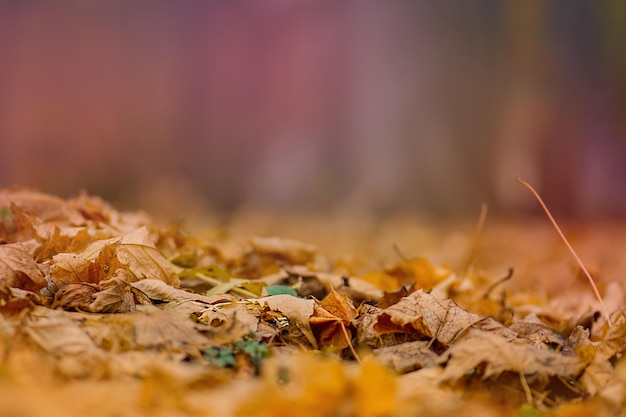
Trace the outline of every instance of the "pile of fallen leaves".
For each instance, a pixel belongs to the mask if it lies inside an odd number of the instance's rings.
[[[626,399],[626,317],[616,310],[609,324],[592,308],[574,316],[527,297],[525,301],[500,288],[504,280],[438,266],[422,258],[403,258],[394,264],[354,276],[348,263],[328,260],[312,245],[277,237],[253,237],[241,243],[186,234],[178,226],[158,227],[142,213],[121,213],[100,199],[84,194],[68,201],[26,189],[0,190],[0,396],[3,415],[38,416],[107,416],[132,415],[255,416],[286,415],[319,416],[500,415],[514,411],[520,415],[613,415],[620,412]]]

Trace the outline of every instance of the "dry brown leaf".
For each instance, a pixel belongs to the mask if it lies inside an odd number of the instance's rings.
[[[312,331],[309,321],[314,312],[315,304],[314,300],[298,298],[288,295],[283,294],[274,296],[262,297],[253,301],[261,306],[267,305],[271,310],[278,311],[288,317],[291,325],[296,327],[310,345],[317,349],[317,343]]]
[[[89,282],[96,283],[104,279],[108,279],[114,271],[120,268],[127,269],[135,277],[129,276],[130,281],[140,280],[145,278],[158,279],[175,286],[179,285],[179,280],[172,267],[154,245],[150,239],[148,230],[144,227],[121,237],[96,241],[90,245],[82,252],[77,254],[69,253],[63,253],[54,256],[51,262],[51,271],[53,279],[59,287],[65,284],[74,282]]]
[[[399,344],[394,346],[388,346],[375,349],[373,353],[379,361],[398,373],[404,373],[413,371],[419,369],[438,365],[440,361],[439,356],[429,348],[429,341],[414,341]]]
[[[294,240],[276,237],[255,237],[250,240],[254,251],[262,255],[266,255],[275,256],[292,264],[305,264],[313,259],[317,251],[315,246]]]
[[[528,339],[536,345],[543,344],[560,347],[565,343],[566,336],[556,330],[551,328],[545,324],[534,314],[531,314],[510,326],[509,329],[515,331],[519,337],[523,337]]]
[[[142,227],[121,237],[119,250],[117,255],[121,263],[128,265],[131,272],[139,279],[143,279],[148,278],[161,280],[173,286],[178,286],[180,282],[171,265],[158,250],[151,239],[147,227]]]
[[[149,299],[140,291],[132,287],[129,283],[125,281],[126,275],[124,269],[119,269],[115,275],[111,278],[98,284],[80,283],[67,284],[57,291],[51,308],[62,308],[69,311],[81,311],[95,313],[123,313],[135,311],[137,304],[150,304]]]
[[[207,304],[211,304],[231,302],[236,302],[238,298],[230,294],[218,294],[211,296],[206,296],[176,288],[162,281],[153,279],[146,279],[131,283],[131,285],[146,294],[150,299],[168,303],[172,302],[176,303],[191,302],[195,302]]]
[[[52,231],[40,244],[34,253],[35,257],[38,262],[47,261],[55,255],[65,252],[77,253],[83,250],[97,238],[90,233],[89,228],[83,227],[68,227],[60,228],[55,225]]]
[[[206,325],[202,328],[202,332],[206,335],[208,343],[212,346],[218,346],[235,343],[240,340],[245,336],[256,332],[259,324],[258,310],[251,308],[245,303],[232,302],[210,306],[202,311],[198,319],[199,322]]]
[[[51,263],[51,273],[54,283],[60,288],[66,284],[75,283],[97,283],[110,277],[116,271],[121,268],[127,268],[127,266],[121,263],[117,255],[119,248],[119,242],[114,239],[96,241],[90,245],[82,252],[77,254],[71,253],[63,253],[53,256]]]
[[[46,286],[45,278],[43,273],[35,262],[32,256],[24,248],[24,246],[19,243],[0,245],[0,292],[7,292],[9,287],[17,287],[25,290],[36,291]]]
[[[49,227],[45,224],[37,217],[29,214],[19,206],[12,202],[8,208],[10,214],[8,219],[0,219],[0,242],[8,243],[21,242],[27,241],[33,239],[40,241],[46,240],[50,233]]]
[[[449,359],[440,381],[457,381],[477,368],[481,364],[485,365],[482,378],[496,377],[506,371],[546,378],[554,376],[561,376],[566,378],[577,376],[585,365],[578,357],[560,355],[552,351],[541,349],[524,342],[512,342],[499,334],[477,330],[471,330],[468,335],[450,348],[445,355]]]
[[[467,312],[459,307],[452,300],[440,300],[433,296],[426,293],[422,290],[418,290],[402,299],[397,303],[383,310],[377,317],[374,324],[374,330],[380,335],[387,333],[414,333],[425,338],[438,340],[445,348],[461,337],[468,329],[486,320],[487,317]]]
[[[93,342],[84,329],[64,312],[52,310],[41,307],[37,307],[31,312],[27,321],[23,326],[23,331],[42,349],[55,359],[51,362],[58,373],[64,376],[74,378],[80,378],[92,375],[103,365],[106,356]]]
[[[35,191],[16,188],[11,189],[0,189],[0,207],[4,206],[9,207],[13,203],[21,208],[26,212],[38,218],[45,223],[54,223],[66,226],[78,226],[83,225],[85,220],[78,210],[72,208],[63,200],[57,197]]]
[[[424,339],[414,332],[390,333],[378,334],[373,327],[383,309],[366,304],[359,306],[359,313],[353,322],[356,329],[355,344],[360,347],[364,345],[370,348],[378,348],[386,346],[393,346],[402,343]]]
[[[168,305],[169,308],[163,310],[153,306],[146,306],[139,311],[129,313],[109,314],[76,313],[64,312],[69,317],[77,321],[94,342],[98,346],[108,351],[113,352],[154,349],[162,351],[169,357],[179,356],[189,353],[197,354],[198,350],[212,346],[211,341],[200,332],[206,327],[191,320],[189,309],[185,308],[184,305]]]
[[[321,349],[322,348],[331,348],[341,350],[351,345],[351,336],[346,328],[356,316],[357,312],[352,302],[345,294],[339,293],[331,287],[329,293],[325,299],[315,304],[314,314],[309,320],[311,327]]]
[[[414,285],[415,287],[428,291],[438,284],[451,274],[451,271],[437,268],[427,259],[414,257],[400,262],[387,270],[386,273],[397,280],[397,287]]]

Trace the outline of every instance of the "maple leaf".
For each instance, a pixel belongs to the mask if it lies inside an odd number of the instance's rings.
[[[333,348],[340,351],[349,346],[355,357],[358,358],[351,342],[352,338],[346,327],[351,324],[357,314],[356,309],[350,299],[344,294],[337,292],[331,287],[328,296],[320,302],[315,304],[315,310],[313,315],[309,321],[316,337],[321,348]]]
[[[46,282],[43,272],[35,262],[33,258],[24,248],[24,246],[18,243],[0,245],[0,292],[6,292],[9,287],[16,287],[26,290],[37,291],[46,286]]]
[[[543,385],[547,384],[549,377],[558,376],[569,379],[580,374],[585,365],[579,358],[572,356],[564,356],[555,352],[538,348],[531,344],[519,341],[513,342],[502,336],[495,333],[472,329],[467,336],[451,347],[444,355],[444,359],[448,359],[445,369],[440,378],[441,382],[457,381],[475,371],[481,365],[485,365],[481,376],[483,380],[493,377],[497,377],[507,371],[517,373],[520,377],[520,381],[526,393],[527,401],[532,402],[532,396],[526,380],[526,376],[532,376]]]
[[[117,238],[96,241],[90,245],[83,251],[77,254],[69,253],[64,253],[56,255],[52,258],[51,265],[52,278],[59,287],[65,284],[75,282],[90,282],[95,283],[107,278],[117,269],[122,268],[130,272],[129,280],[133,281],[147,278],[158,279],[173,285],[179,285],[179,280],[172,267],[150,240],[148,229],[143,227],[135,231]]]
[[[140,291],[132,286],[125,280],[126,274],[123,269],[118,269],[115,275],[111,278],[107,280],[101,281],[97,284],[79,283],[67,284],[57,291],[54,300],[52,304],[52,308],[62,308],[66,310],[82,311],[96,313],[122,313],[135,311],[137,304],[151,304],[149,298]]]
[[[2,207],[5,213],[0,219],[0,241],[11,243],[18,242],[23,242],[31,239],[35,239],[39,241],[45,240],[49,234],[49,230],[47,225],[43,223],[40,219],[27,213],[24,209],[12,202],[9,207]]]
[[[440,360],[439,356],[429,348],[429,341],[412,341],[390,346],[385,346],[374,350],[373,353],[379,361],[395,371],[399,373],[404,373],[413,371],[418,369],[435,366],[439,364]]]
[[[377,334],[381,335],[387,333],[413,333],[428,339],[436,339],[445,347],[449,346],[464,335],[467,330],[473,327],[489,328],[493,331],[500,331],[510,339],[515,337],[514,332],[508,331],[501,325],[488,317],[468,312],[459,307],[450,299],[441,300],[421,290],[419,290],[401,299],[398,303],[397,303],[381,311],[374,320],[373,327]]]
[[[11,189],[0,189],[0,207],[5,206],[9,207],[13,203],[17,206],[21,207],[25,212],[38,218],[45,223],[54,223],[66,226],[79,226],[84,224],[84,219],[78,210],[74,209],[67,204],[63,199],[43,193],[35,191],[17,188]]]

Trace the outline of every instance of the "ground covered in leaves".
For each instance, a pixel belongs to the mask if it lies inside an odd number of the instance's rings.
[[[597,276],[611,318],[602,317],[597,299],[552,230],[539,220],[496,220],[477,231],[468,221],[438,222],[400,214],[384,221],[349,218],[264,216],[258,212],[242,212],[201,227],[159,226],[143,213],[121,213],[97,197],[83,195],[67,200],[29,190],[0,190],[0,395],[2,415],[13,416],[307,416],[514,415],[529,416],[620,415],[626,399],[626,318],[623,313],[626,240],[622,223],[575,225],[572,240]]]

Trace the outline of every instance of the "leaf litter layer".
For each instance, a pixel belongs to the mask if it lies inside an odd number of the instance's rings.
[[[160,227],[142,213],[121,213],[99,198],[83,194],[68,201],[26,189],[0,189],[0,400],[4,415],[37,416],[186,415],[215,416],[311,415],[316,416],[500,415],[512,412],[521,415],[618,415],[626,400],[626,318],[623,313],[624,290],[619,279],[625,267],[617,253],[624,250],[624,239],[612,239],[624,226],[608,225],[580,228],[574,238],[592,258],[592,269],[603,271],[599,285],[613,324],[601,317],[601,306],[549,230],[531,221],[521,227],[506,221],[484,229],[482,239],[472,239],[472,228],[465,223],[435,225],[399,215],[387,223],[355,223],[353,219],[280,219],[280,227],[241,212],[231,224],[191,234],[178,226]],[[326,248],[337,255],[326,258],[317,247]],[[316,245],[292,238],[308,235]],[[429,256],[435,246],[440,253]]]

